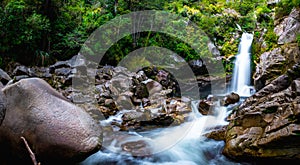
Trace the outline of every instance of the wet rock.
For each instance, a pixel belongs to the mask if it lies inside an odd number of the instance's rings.
[[[11,78],[6,72],[1,69],[0,70],[0,82],[4,85],[8,83],[11,79]]]
[[[123,151],[127,152],[132,154],[132,156],[150,156],[152,152],[151,146],[145,141],[141,140],[136,141],[128,142],[127,142],[121,145]]]
[[[211,114],[212,106],[213,106],[213,102],[205,100],[200,100],[198,107],[198,111],[203,115],[206,115]]]
[[[205,137],[216,140],[217,141],[225,141],[225,135],[227,127],[228,126],[223,126],[221,127],[215,128],[211,130],[210,131],[210,132],[204,135]]]
[[[230,94],[225,96],[225,97],[222,101],[222,105],[227,106],[231,104],[235,104],[235,103],[239,102],[240,98],[241,97],[237,94],[233,92]]]
[[[3,89],[4,95],[7,99],[7,109],[6,114],[0,129],[1,157],[0,159],[9,158],[25,160],[29,157],[20,138],[21,136],[25,137],[39,161],[43,164],[66,163],[74,163],[82,160],[99,149],[101,141],[101,130],[91,117],[82,109],[69,102],[61,95],[52,88],[43,80],[36,78],[32,78],[28,79],[23,79],[16,83],[8,86]]]

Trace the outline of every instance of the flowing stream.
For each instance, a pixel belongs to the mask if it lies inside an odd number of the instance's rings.
[[[193,112],[190,117],[190,121],[175,127],[161,128],[143,132],[130,132],[131,136],[131,141],[143,140],[150,144],[153,154],[154,155],[139,157],[134,157],[129,154],[123,153],[120,148],[116,148],[116,142],[112,142],[113,145],[107,147],[107,149],[99,151],[85,160],[82,164],[86,165],[107,164],[142,164],[149,165],[156,164],[171,165],[180,164],[189,165],[226,164],[240,164],[231,161],[221,154],[224,143],[223,141],[216,141],[205,138],[203,134],[207,133],[208,129],[228,124],[224,120],[230,112],[224,107],[218,107],[218,110],[214,116],[209,115],[207,116],[203,116],[198,112],[197,107],[198,102],[194,101],[193,100],[192,105]],[[102,122],[104,123],[108,123],[112,121],[112,117]],[[115,120],[120,120],[120,113],[115,116]],[[176,137],[182,137],[179,139]]]
[[[198,111],[198,102],[193,100],[191,104],[192,112],[190,114],[188,122],[186,122],[178,126],[163,128],[155,128],[157,129],[141,132],[124,132],[120,134],[104,137],[104,148],[89,157],[80,164],[86,165],[115,164],[119,165],[124,164],[139,164],[150,165],[154,164],[171,165],[179,164],[186,165],[210,165],[243,164],[245,163],[236,163],[221,154],[225,142],[208,139],[203,135],[209,131],[209,129],[228,124],[225,119],[230,112],[230,108],[220,106],[218,102],[215,102],[214,115],[203,116]],[[253,38],[253,34],[244,33],[242,36],[239,51],[236,60],[232,86],[232,90],[243,96],[250,96],[250,61],[251,61],[249,52]],[[129,142],[138,142],[136,141],[145,142],[146,146],[143,146],[147,149],[136,152],[142,156],[133,156],[127,152],[127,153],[122,150],[122,144]],[[122,111],[117,114],[101,122],[104,127],[114,122],[121,123],[123,113]],[[142,154],[146,150],[149,150],[151,154]],[[113,129],[114,131],[118,132],[117,130]]]

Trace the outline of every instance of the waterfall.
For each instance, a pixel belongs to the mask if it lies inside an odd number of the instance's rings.
[[[231,90],[237,93],[241,96],[250,96],[251,94],[251,90],[252,90],[250,86],[251,70],[251,57],[250,50],[253,38],[253,34],[245,33],[243,33],[239,47],[239,51],[236,57],[234,68]]]

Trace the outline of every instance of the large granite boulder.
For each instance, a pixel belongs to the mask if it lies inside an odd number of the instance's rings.
[[[30,158],[24,144],[20,138],[23,137],[27,140],[31,148],[36,155],[37,159],[43,164],[66,163],[74,163],[82,160],[92,153],[98,150],[101,144],[101,130],[99,125],[82,109],[76,106],[68,101],[43,80],[36,78],[23,79],[18,82],[8,86],[2,89],[7,101],[6,115],[0,128],[0,143],[1,147],[0,152],[1,156],[0,161],[6,161],[10,164],[21,160],[23,165],[26,161],[30,164]]]
[[[280,76],[274,80],[268,85],[249,98],[242,104],[227,118],[230,122],[227,128],[226,135],[226,144],[223,153],[228,156],[233,158],[240,159],[251,158],[249,159],[258,158],[289,159],[295,159],[300,160],[300,143],[299,139],[300,125],[300,96],[299,65],[296,65],[285,74]]]

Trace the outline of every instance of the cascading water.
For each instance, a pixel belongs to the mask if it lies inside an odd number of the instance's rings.
[[[190,115],[190,119],[189,121],[178,126],[163,128],[159,128],[143,132],[122,132],[116,136],[109,139],[110,137],[103,138],[106,148],[92,155],[80,164],[85,165],[115,164],[120,165],[126,164],[163,165],[175,165],[179,164],[190,165],[217,165],[246,164],[244,163],[237,163],[230,160],[221,154],[222,149],[224,145],[224,141],[216,141],[208,139],[203,135],[211,128],[228,124],[224,119],[229,115],[230,111],[225,107],[221,107],[218,102],[215,102],[216,105],[214,111],[215,115],[202,116],[198,111],[198,105],[196,101],[192,101],[191,106],[193,112]],[[250,59],[250,55],[249,51],[252,43],[253,38],[253,34],[243,33],[238,53],[236,60],[232,86],[232,90],[243,96],[250,96]],[[153,154],[141,157],[133,156],[122,151],[122,145],[125,142],[135,142],[138,141],[145,141],[151,149]],[[107,126],[113,122],[121,123],[123,113],[122,111],[117,114],[101,122],[102,126]],[[181,137],[179,140],[175,137]]]
[[[221,154],[222,149],[224,145],[224,141],[216,141],[207,139],[203,136],[209,128],[228,124],[224,120],[229,113],[225,107],[219,107],[216,116],[202,116],[198,111],[197,106],[197,102],[193,101],[191,106],[193,111],[190,117],[190,121],[175,127],[164,128],[160,128],[144,132],[130,132],[131,136],[129,141],[136,141],[140,140],[147,141],[150,145],[153,151],[154,155],[148,156],[141,158],[134,157],[130,155],[119,152],[121,149],[117,147],[115,141],[111,142],[112,145],[106,149],[110,151],[99,151],[85,160],[81,165],[116,164],[126,164],[165,165],[173,165],[180,164],[189,165],[226,164],[240,164],[231,161]],[[106,124],[111,122],[111,118],[101,122]],[[182,136],[182,139],[178,141],[174,140],[177,136]],[[119,112],[116,116],[120,116]],[[186,132],[184,136],[181,135]],[[121,139],[125,141],[127,140]]]
[[[232,84],[231,90],[239,94],[241,96],[250,96],[251,94],[250,80],[251,72],[251,57],[250,50],[253,39],[253,34],[245,33],[243,33],[239,47],[239,52],[237,56],[236,57],[234,68]]]

